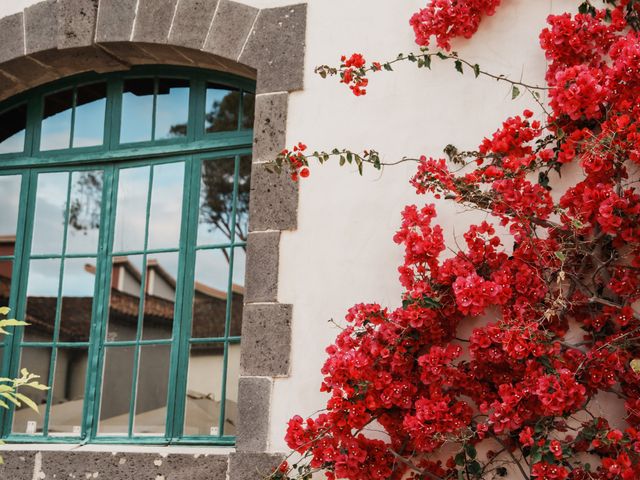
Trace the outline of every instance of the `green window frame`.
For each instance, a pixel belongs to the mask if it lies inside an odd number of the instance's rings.
[[[252,114],[255,85],[251,80],[216,72],[163,66],[133,68],[129,71],[103,75],[87,73],[27,92],[0,105],[0,115],[22,105],[28,107],[23,152],[0,154],[0,178],[19,178],[19,199],[13,252],[0,251],[0,273],[7,264],[11,272],[8,304],[14,317],[28,319],[29,277],[38,261],[58,264],[58,277],[52,276],[55,312],[49,339],[29,339],[29,326],[17,328],[0,340],[1,377],[16,377],[22,365],[21,354],[27,350],[50,355],[48,371],[41,381],[52,386],[41,409],[42,425],[34,434],[14,430],[15,408],[0,410],[0,434],[5,442],[28,443],[200,444],[235,445],[235,438],[227,423],[227,393],[234,378],[228,378],[232,352],[236,352],[241,340],[237,318],[243,299],[233,279],[242,275],[240,255],[244,256],[252,140]],[[221,388],[217,410],[218,423],[206,434],[189,432],[185,425],[191,400],[187,399],[191,351],[201,355],[210,352],[220,361],[219,380]],[[141,392],[138,388],[141,357],[155,348],[169,353],[164,432],[138,432],[135,423]],[[70,432],[55,432],[50,429],[58,367],[65,351],[86,353],[81,422]],[[148,292],[153,255],[177,258],[177,270],[173,275],[174,300],[170,337],[146,338],[147,307],[155,301]],[[87,338],[63,337],[65,268],[76,260],[94,279]],[[129,392],[122,390],[129,403],[125,431],[102,433],[101,403],[111,389],[103,389],[108,352],[114,352],[113,358],[126,358],[125,351],[133,355]],[[125,82],[146,79],[153,83],[151,140],[129,143],[120,142]],[[110,312],[114,304],[116,270],[114,264],[133,257],[139,259],[137,310],[130,338],[112,337]],[[96,251],[75,251],[69,248],[74,200],[75,179],[95,181],[99,176],[98,211],[93,212],[97,226]],[[167,79],[188,82],[188,116],[179,136],[154,140],[161,82]],[[73,147],[81,87],[103,82],[105,87],[103,138],[99,145]],[[64,193],[61,247],[55,252],[34,250],[38,240],[39,202],[46,194],[46,181],[57,179]],[[147,184],[142,203],[145,208],[140,247],[129,249],[115,246],[120,210],[130,207],[119,196],[135,190],[122,183],[133,175]],[[41,151],[46,96],[63,91],[72,91],[68,147]],[[179,238],[176,244],[153,246],[150,238],[163,238],[164,230],[152,235],[153,202],[162,196],[163,181],[171,185],[180,199],[179,225],[174,232]],[[223,86],[236,91],[237,128],[226,131],[206,132],[208,91]],[[205,187],[207,192],[224,188],[224,238],[201,236]],[[214,291],[198,283],[198,268],[214,257],[225,257],[226,277],[221,276],[225,288]],[[195,327],[192,318],[206,318],[208,304],[203,302],[202,315],[194,313],[198,294],[215,295],[224,317],[215,327]]]

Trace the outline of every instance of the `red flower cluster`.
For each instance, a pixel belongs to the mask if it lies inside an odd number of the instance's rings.
[[[448,160],[422,157],[411,183],[419,194],[443,198],[486,213],[486,220],[463,231],[464,244],[448,252],[434,204],[406,206],[394,241],[404,247],[404,260],[398,270],[404,291],[401,307],[386,309],[377,304],[357,304],[346,314],[347,326],[328,349],[321,390],[329,395],[326,412],[306,420],[296,416],[290,421],[286,439],[291,448],[310,458],[310,467],[326,470],[328,478],[353,480],[419,478],[455,479],[504,474],[500,463],[514,461],[535,480],[627,480],[640,478],[640,297],[640,103],[637,98],[640,87],[640,13],[637,1],[607,1],[608,9],[597,10],[585,3],[588,13],[553,15],[539,39],[549,61],[547,76],[551,111],[541,126],[530,111],[508,119],[474,151]],[[434,35],[439,46],[448,49],[451,38],[472,36],[483,16],[493,14],[499,0],[434,0],[411,19],[419,45],[427,45]],[[612,428],[604,413],[591,407],[604,391],[626,408],[626,429]],[[364,58],[356,54],[343,60],[343,81],[363,95],[366,67]],[[574,181],[552,197],[555,175],[573,163]],[[307,168],[303,144],[292,152],[284,151],[294,173]],[[434,456],[445,443],[460,445],[456,454],[438,461]],[[480,458],[475,447],[484,441],[504,448]]]
[[[345,55],[341,57],[341,82],[349,86],[355,96],[365,95],[368,82],[365,69],[366,61],[362,55],[358,53],[354,53],[348,59]],[[374,62],[373,70],[380,70],[380,63]]]

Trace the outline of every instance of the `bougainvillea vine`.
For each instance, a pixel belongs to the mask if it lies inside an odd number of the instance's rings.
[[[536,121],[529,110],[508,119],[473,152],[459,152],[449,145],[446,158],[402,159],[419,164],[411,184],[418,194],[449,200],[490,214],[463,234],[465,245],[452,255],[445,251],[444,233],[434,203],[406,206],[394,241],[404,247],[406,257],[398,272],[404,291],[401,308],[388,309],[376,304],[356,304],[346,315],[347,326],[328,349],[321,390],[330,396],[325,411],[311,418],[292,417],[285,440],[301,459],[291,466],[285,462],[271,475],[273,479],[310,478],[314,471],[324,471],[328,479],[361,480],[519,478],[535,480],[640,479],[640,191],[640,40],[637,2],[610,0],[600,9],[584,2],[577,12],[550,16],[539,40],[548,60],[547,84],[541,88],[493,76],[534,93],[547,89],[548,105],[542,104],[545,122]],[[339,68],[319,67],[321,76],[338,74],[356,96],[366,93],[368,73],[393,69],[390,63],[407,60],[429,67],[432,56],[453,61],[457,70],[490,75],[450,50],[453,38],[473,36],[483,16],[494,14],[500,0],[434,0],[410,19],[421,53],[399,56],[394,62],[368,62],[359,54],[343,58]],[[358,154],[345,149],[310,153],[300,144],[281,153],[270,168],[287,169],[295,180],[309,175],[309,161],[338,157],[340,162],[383,167],[379,154],[373,150]],[[567,164],[576,164],[580,171],[571,185],[552,198],[552,172],[562,172]],[[592,407],[604,397],[623,406],[626,418],[612,418]],[[461,337],[461,326],[475,325],[469,337]],[[427,50],[433,38],[442,51]]]

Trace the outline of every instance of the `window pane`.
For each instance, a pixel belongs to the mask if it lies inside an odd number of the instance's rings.
[[[237,192],[236,215],[236,241],[246,242],[247,238],[249,225],[248,223],[250,190],[250,181],[252,165],[252,159],[250,155],[240,157],[239,171]]]
[[[122,103],[122,112],[120,138],[120,143],[124,143],[144,141],[148,141],[152,139],[152,127],[154,84],[154,79],[130,79],[124,81]]]
[[[0,260],[0,306],[7,306],[9,305],[13,268],[13,260]],[[5,340],[1,338],[0,342]]]
[[[145,340],[168,339],[172,337],[178,271],[179,255],[177,251],[168,253],[154,254],[147,256],[147,275],[142,338]]]
[[[221,424],[221,434],[236,436],[238,421],[238,392],[240,368],[240,352],[241,348],[239,344],[228,344],[228,354],[227,373],[225,389],[225,404],[224,425]]]
[[[61,260],[57,259],[46,259],[44,260],[31,260],[29,267],[29,273],[27,293],[26,321],[31,324],[24,331],[24,341],[52,341],[55,321]]]
[[[242,127],[246,129],[252,129],[254,122],[255,100],[255,95],[254,93],[243,91],[243,116]]]
[[[161,435],[165,434],[166,418],[166,411],[170,358],[171,349],[170,345],[148,345],[141,347],[139,365],[136,404],[134,423],[134,433],[140,435]]]
[[[240,92],[235,88],[211,83],[207,83],[206,100],[205,129],[207,133],[226,131],[233,131],[238,129],[239,104]]]
[[[227,244],[231,242],[231,232],[235,163],[235,159],[231,157],[203,161],[202,168],[198,232],[198,245],[204,245]]]
[[[184,178],[184,162],[158,165],[154,167],[153,184],[149,217],[149,231],[148,248],[152,249],[159,248],[171,248],[178,247],[180,239]]]
[[[106,101],[106,83],[95,84],[78,87],[75,113],[74,128],[73,147],[80,147],[100,145],[103,144]]]
[[[95,258],[73,258],[65,260],[61,302],[60,341],[67,342],[88,342],[90,333],[94,293],[96,262]]]
[[[107,335],[107,341],[135,340],[137,331],[140,301],[140,294],[142,278],[141,274],[143,266],[143,255],[137,255],[126,257],[114,257],[112,265],[110,302]]]
[[[32,241],[32,253],[49,254],[58,254],[62,252],[67,195],[67,190],[69,174],[65,172],[38,174],[34,226]]]
[[[37,390],[32,388],[25,387],[20,390],[21,393],[25,394],[34,401],[39,408],[39,412],[36,412],[23,403],[20,407],[16,407],[13,418],[13,426],[12,430],[14,433],[27,434],[42,435],[46,401],[47,399],[48,391]],[[45,385],[48,381],[51,352],[51,348],[32,348],[22,347],[21,354],[20,369],[26,368],[29,372],[40,376],[38,381]]]
[[[234,252],[232,293],[231,320],[229,336],[240,336],[241,333],[244,297],[246,254],[244,247],[235,247]]]
[[[167,79],[160,79],[158,82],[158,93],[156,111],[156,120],[155,139],[169,138],[186,136],[187,132],[187,128],[189,107],[189,80]]]
[[[113,252],[122,252],[136,250],[142,250],[144,246],[144,235],[147,216],[147,197],[149,182],[150,166],[120,170],[119,174],[117,206]]]
[[[71,120],[72,116],[73,94],[73,89],[69,89],[49,95],[44,98],[44,109],[41,130],[40,151],[59,149],[65,149],[70,147]]]
[[[103,171],[83,171],[72,173],[71,182],[71,189],[66,252],[74,254],[83,253],[96,254],[99,236],[103,183]]]
[[[23,104],[15,108],[0,114],[0,154],[7,153],[16,153],[23,152],[24,148],[27,117],[27,105]]]
[[[48,430],[50,435],[61,435],[80,436],[83,419],[83,411],[87,365],[88,357],[86,348],[59,348],[57,352],[51,404]]]
[[[190,348],[185,411],[184,435],[219,435],[220,401],[222,394],[222,378],[224,351],[224,343],[192,344]]]
[[[0,239],[2,239],[2,244],[0,244],[0,256],[13,255],[19,207],[21,184],[21,175],[12,175],[10,176],[0,176],[0,192],[2,192],[2,208],[0,208]]]
[[[133,366],[135,347],[106,347],[105,354],[101,395],[102,395],[98,429],[98,435],[127,435],[132,384]]]
[[[213,250],[201,250],[196,253],[195,287],[192,320],[192,338],[216,338],[224,336],[226,315],[227,293],[229,274],[229,255],[227,250],[217,249]]]

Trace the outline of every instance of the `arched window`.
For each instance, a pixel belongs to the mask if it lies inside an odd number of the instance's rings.
[[[2,377],[15,376],[25,367],[52,388],[42,392],[26,392],[40,405],[39,415],[28,408],[14,408],[0,416],[4,440],[24,442],[203,443],[233,444],[236,425],[245,250],[246,245],[254,97],[254,83],[240,77],[190,69],[145,67],[108,75],[87,74],[34,90],[0,105],[0,304],[12,307],[12,315],[31,324],[1,339]]]

